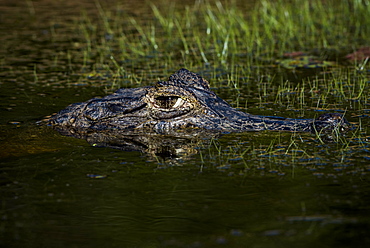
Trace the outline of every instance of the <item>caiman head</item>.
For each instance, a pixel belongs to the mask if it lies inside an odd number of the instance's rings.
[[[223,115],[220,114],[220,110],[228,110],[232,112],[239,112],[232,108],[224,101],[218,97],[210,90],[208,82],[200,76],[185,69],[181,69],[176,73],[170,76],[168,81],[162,81],[158,82],[153,86],[138,88],[132,88],[120,89],[113,94],[105,97],[92,99],[85,102],[72,104],[65,109],[54,115],[49,119],[49,123],[60,128],[70,128],[75,130],[90,129],[96,130],[115,129],[144,129],[153,130],[160,133],[176,129],[191,128],[196,128],[220,130],[224,129],[222,122]]]
[[[92,131],[107,130],[146,130],[157,133],[168,134],[181,129],[197,129],[232,132],[270,130],[293,131],[307,131],[311,132],[337,128],[341,131],[347,130],[350,124],[339,114],[325,114],[315,120],[311,119],[296,119],[256,116],[236,110],[210,90],[208,82],[200,76],[185,69],[182,69],[169,77],[168,81],[161,81],[152,86],[139,88],[121,89],[112,94],[105,97],[92,99],[85,102],[73,104],[51,117],[48,122],[60,130],[76,133],[88,130]]]

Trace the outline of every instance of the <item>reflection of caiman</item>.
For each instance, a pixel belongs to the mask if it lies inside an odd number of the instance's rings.
[[[152,132],[160,134],[170,134],[179,130],[189,129],[228,132],[259,131],[263,130],[319,132],[327,133],[336,130],[341,132],[349,129],[350,125],[341,114],[335,113],[324,114],[315,119],[295,119],[275,117],[256,116],[236,110],[210,90],[208,82],[200,76],[185,69],[182,69],[169,77],[168,81],[157,82],[155,86],[136,88],[120,89],[113,94],[99,99],[92,99],[86,102],[72,104],[49,119],[49,123],[65,134],[82,137],[87,132],[94,132],[106,130],[124,130],[131,131],[136,130]]]
[[[169,159],[173,162],[179,158],[184,159],[194,154],[198,153],[198,147],[202,147],[210,142],[211,138],[218,137],[219,134],[214,132],[203,130],[184,130],[181,132],[177,132],[166,135],[162,135],[155,132],[151,132],[142,130],[105,130],[101,131],[91,131],[83,133],[79,133],[79,137],[72,133],[74,137],[85,139],[90,144],[96,147],[105,147],[127,151],[139,151],[147,155],[151,159],[159,160],[160,159],[168,160]],[[69,133],[61,133],[67,135],[71,135],[70,131]]]

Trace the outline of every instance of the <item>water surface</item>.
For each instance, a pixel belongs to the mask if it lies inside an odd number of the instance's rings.
[[[1,201],[0,224],[0,244],[5,247],[230,247],[369,247],[370,214],[369,181],[370,165],[369,102],[359,103],[354,100],[331,106],[333,111],[346,112],[346,116],[359,130],[355,135],[349,134],[336,141],[321,141],[313,134],[269,132],[232,134],[192,140],[178,144],[176,149],[159,147],[157,142],[140,151],[124,151],[89,143],[83,140],[63,136],[48,126],[37,125],[36,122],[74,102],[82,101],[114,91],[114,85],[108,73],[103,70],[98,77],[88,76],[94,71],[82,67],[83,59],[75,26],[83,12],[97,17],[97,6],[89,1],[69,2],[44,1],[5,1],[1,7],[1,48],[0,159],[0,187]],[[246,80],[239,90],[230,89],[227,82],[211,82],[215,92],[235,106],[255,114],[312,118],[318,115],[318,109],[300,109],[297,103],[290,103],[288,107],[274,104],[275,96],[268,96],[261,102],[261,85],[253,85]],[[159,78],[164,79],[179,68],[175,64],[169,68],[152,68],[148,78],[141,78],[141,85],[149,85]],[[143,20],[152,18],[150,8],[142,2],[136,6],[121,3],[122,8],[133,15],[143,15]],[[275,77],[291,80],[322,75],[320,69],[290,73],[288,69]],[[206,65],[195,72],[216,77],[228,72]],[[148,69],[135,66],[132,70],[137,73]],[[136,87],[122,80],[121,87]],[[115,6],[115,1],[102,4]],[[360,110],[356,104],[363,104]]]

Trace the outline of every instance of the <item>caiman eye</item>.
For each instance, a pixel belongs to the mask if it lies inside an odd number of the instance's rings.
[[[160,108],[165,109],[172,109],[181,107],[185,102],[183,99],[177,96],[159,96],[155,97],[155,105]]]

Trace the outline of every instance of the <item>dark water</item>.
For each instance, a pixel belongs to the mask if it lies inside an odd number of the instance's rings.
[[[82,61],[68,61],[67,48],[72,55],[80,51],[68,48],[74,38],[73,26],[83,10],[94,15],[96,8],[95,3],[86,2],[58,1],[4,1],[1,5],[1,43],[0,120],[0,191],[1,199],[0,226],[0,246],[5,247],[288,247],[368,247],[370,243],[370,189],[369,106],[365,104],[365,109],[348,113],[348,119],[363,129],[356,134],[343,137],[339,142],[320,142],[314,135],[270,132],[235,134],[226,134],[220,137],[190,140],[170,147],[159,147],[159,142],[149,144],[144,150],[129,152],[90,144],[83,140],[62,136],[49,127],[35,124],[39,120],[71,103],[85,100],[111,92],[109,81],[104,79],[101,84],[81,78],[82,72],[76,69]],[[256,114],[291,116],[292,112],[268,102],[260,105],[257,97],[249,100],[250,111]],[[239,92],[228,91],[220,86],[216,92],[236,106],[235,98],[246,99],[254,96],[253,87],[246,86]],[[129,9],[150,15],[144,3],[133,6],[123,3]],[[53,41],[50,34],[54,28],[59,30]],[[143,79],[143,84],[150,84],[154,78]],[[158,67],[158,75],[167,76],[162,70]],[[346,105],[339,105],[339,111],[346,109]]]

